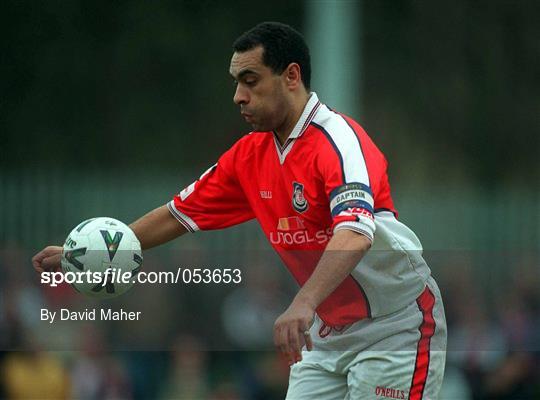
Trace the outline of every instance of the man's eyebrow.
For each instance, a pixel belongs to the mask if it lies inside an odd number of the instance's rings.
[[[248,69],[244,69],[236,77],[232,74],[231,73],[232,78],[236,80],[240,80],[247,75],[250,74],[258,75],[259,74],[255,71]]]

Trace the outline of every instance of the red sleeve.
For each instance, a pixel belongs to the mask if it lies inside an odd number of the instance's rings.
[[[173,216],[190,231],[221,229],[245,222],[254,218],[254,214],[236,177],[235,156],[237,146],[235,145],[221,156],[216,164],[203,173],[200,178],[184,189],[168,203],[168,207]]]

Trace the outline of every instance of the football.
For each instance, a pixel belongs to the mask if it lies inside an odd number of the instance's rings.
[[[105,299],[115,297],[128,291],[134,284],[136,275],[140,270],[143,258],[140,243],[132,230],[124,223],[113,218],[105,217],[98,217],[83,221],[72,230],[64,243],[61,263],[66,282],[70,283],[73,288],[79,292],[92,297]]]

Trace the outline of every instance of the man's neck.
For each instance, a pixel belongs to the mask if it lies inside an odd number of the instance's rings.
[[[301,116],[308,101],[310,97],[310,93],[306,93],[300,96],[294,102],[292,107],[291,112],[286,120],[282,126],[275,130],[279,143],[283,145],[290,135]]]

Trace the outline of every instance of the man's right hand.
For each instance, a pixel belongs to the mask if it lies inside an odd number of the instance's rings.
[[[155,209],[133,223],[129,225],[139,240],[143,250],[149,248],[156,246],[169,241],[187,232],[186,228],[180,223],[176,219],[168,210],[167,206],[165,205]],[[32,263],[35,270],[39,273],[46,271],[56,272],[61,270],[61,258],[64,247],[58,246],[48,246],[36,254],[32,259]]]
[[[60,271],[61,267],[61,258],[63,250],[63,247],[59,246],[48,246],[42,250],[35,255],[32,259],[32,263],[35,270],[39,273],[46,271],[54,271],[52,272]]]

